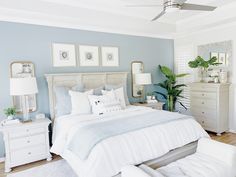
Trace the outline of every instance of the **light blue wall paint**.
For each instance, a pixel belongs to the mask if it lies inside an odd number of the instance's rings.
[[[130,63],[134,60],[139,60],[144,62],[145,70],[147,72],[152,72],[153,76],[153,80],[156,84],[161,78],[160,74],[156,69],[159,64],[168,66],[172,68],[173,66],[173,41],[171,40],[142,37],[94,32],[78,30],[30,25],[4,22],[0,22],[0,100],[0,119],[4,119],[3,110],[5,108],[11,106],[11,98],[9,95],[9,66],[11,62],[24,60],[32,61],[35,65],[36,75],[38,82],[39,91],[38,98],[38,109],[40,112],[49,113],[49,108],[47,88],[46,82],[44,78],[45,73],[77,72],[92,72],[115,71],[130,71]],[[85,44],[103,46],[118,46],[120,50],[120,67],[87,67],[65,68],[53,68],[52,63],[51,44],[54,42],[64,43]],[[4,151],[2,137],[0,137],[0,157],[4,156]],[[129,83],[128,91],[129,97],[131,94],[130,85]],[[150,90],[153,87],[149,87]]]

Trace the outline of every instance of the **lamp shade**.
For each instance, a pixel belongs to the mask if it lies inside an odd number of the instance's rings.
[[[29,95],[38,93],[37,82],[35,77],[29,77],[25,78],[10,78],[10,95],[15,96]]]
[[[151,73],[138,73],[140,74],[136,74],[135,77],[135,83],[138,85],[148,85],[152,84]]]

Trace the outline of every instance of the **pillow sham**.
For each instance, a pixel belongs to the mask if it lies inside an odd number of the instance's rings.
[[[91,90],[84,92],[78,92],[70,90],[69,93],[69,94],[71,98],[71,106],[72,104],[71,114],[91,114],[91,107],[90,103],[88,99],[88,95],[92,95],[93,94],[93,90]]]
[[[92,110],[93,114],[100,115],[102,115],[108,113],[117,111],[122,110],[121,106],[119,102],[116,98],[114,93],[114,91],[112,96],[112,94],[108,95],[97,96],[95,95],[88,95],[89,100],[92,107]]]
[[[121,87],[123,87],[124,91],[124,96],[126,105],[130,105],[130,104],[127,93],[127,89],[126,85],[121,85],[123,84],[119,85],[112,85],[106,84],[105,86],[105,90],[110,91],[113,89],[113,90],[117,89]]]
[[[55,109],[56,113],[56,117],[57,117],[69,114],[71,113],[71,107],[72,109],[71,103],[71,99],[69,94],[69,90],[80,91],[81,93],[84,89],[84,88],[83,84],[79,84],[71,88],[69,87],[62,86],[58,86],[54,87],[55,96],[56,102]]]
[[[123,109],[127,108],[126,107],[125,96],[124,92],[124,88],[122,87],[119,88],[114,90],[112,89],[111,91],[103,90],[102,89],[102,94],[104,95],[108,95],[108,96],[112,94],[115,94],[116,99],[119,101],[122,108]]]

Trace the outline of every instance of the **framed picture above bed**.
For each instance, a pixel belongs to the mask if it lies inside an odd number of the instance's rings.
[[[53,66],[56,67],[76,67],[76,52],[75,45],[73,44],[66,44],[58,43],[54,43],[52,44],[53,56]]]
[[[100,47],[96,46],[80,45],[79,48],[79,56],[80,66],[99,66],[99,48]]]
[[[119,48],[117,47],[101,47],[102,59],[102,66],[115,67],[119,66]]]

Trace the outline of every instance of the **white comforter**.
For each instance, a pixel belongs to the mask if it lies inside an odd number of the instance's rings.
[[[51,151],[52,152],[60,155],[67,160],[70,160],[73,155],[74,161],[68,163],[73,164],[73,168],[80,177],[110,177],[118,174],[123,166],[130,164],[139,164],[149,160],[157,158],[165,154],[171,150],[180,147],[204,137],[208,137],[208,135],[194,119],[182,119],[158,125],[127,133],[109,138],[96,145],[86,160],[81,160],[72,152],[67,149],[67,144],[73,136],[77,126],[92,121],[103,121],[107,119],[117,119],[122,118],[127,115],[132,115],[134,116],[145,112],[156,111],[162,113],[159,111],[150,109],[150,108],[130,106],[125,110],[102,116],[98,116],[92,115],[73,115],[61,117],[56,119],[54,127],[53,144]],[[171,113],[166,112],[166,116]],[[177,113],[176,116],[180,116]]]

